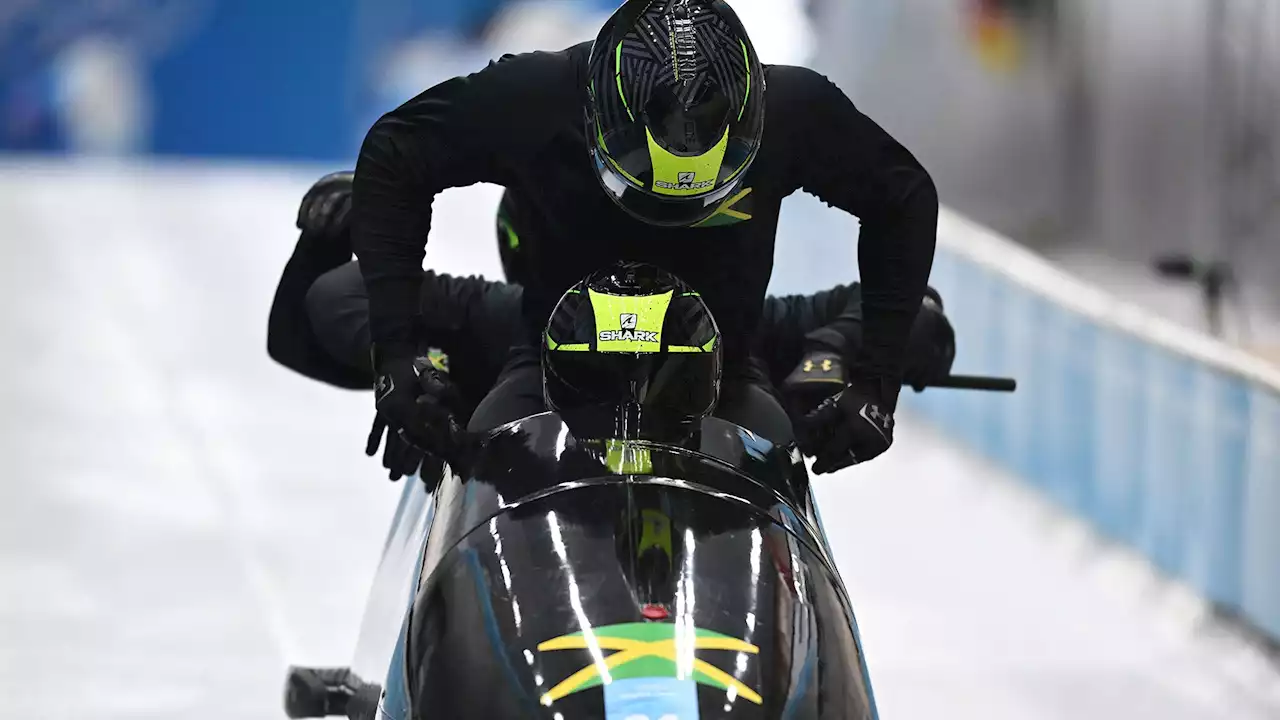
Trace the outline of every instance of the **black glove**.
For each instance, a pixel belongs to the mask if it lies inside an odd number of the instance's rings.
[[[955,335],[954,329],[943,311],[942,301],[936,290],[928,288],[919,313],[912,327],[908,343],[904,373],[904,383],[919,393],[935,382],[950,375],[956,352]]]
[[[366,444],[366,455],[374,455],[385,432],[387,438],[383,463],[393,480],[417,471],[426,453],[453,464],[459,463],[468,444],[468,435],[455,421],[455,414],[461,406],[461,398],[455,386],[425,357],[397,357],[379,358],[375,349],[373,361],[376,369],[375,395],[376,415]]]
[[[829,350],[815,350],[806,354],[793,371],[784,379],[779,388],[787,411],[794,423],[802,419],[820,405],[823,401],[842,390],[847,384],[844,362],[839,355]]]
[[[367,441],[365,452],[370,458],[376,454],[385,434],[385,443],[382,461],[384,468],[388,470],[388,478],[394,482],[405,476],[411,476],[419,471],[426,456],[424,452],[404,440],[400,434],[395,432],[387,432],[387,424],[381,414],[376,414]]]
[[[815,474],[830,473],[877,457],[891,447],[893,436],[893,415],[901,383],[895,379],[863,375],[855,370],[851,375],[853,379],[840,393],[830,397],[798,424],[796,429],[799,447],[804,454],[814,457],[813,470]]]
[[[354,173],[347,171],[332,173],[323,177],[313,184],[304,197],[298,211],[297,227],[305,233],[330,238],[345,236],[349,229],[352,190]]]

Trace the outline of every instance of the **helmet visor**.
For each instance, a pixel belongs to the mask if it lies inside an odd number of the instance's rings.
[[[728,97],[705,76],[690,104],[683,103],[675,93],[678,86],[662,85],[655,87],[641,113],[641,117],[650,137],[661,149],[678,157],[693,158],[715,150],[728,134],[731,104]]]

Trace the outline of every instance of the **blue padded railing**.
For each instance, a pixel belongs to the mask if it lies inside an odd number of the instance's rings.
[[[1137,548],[1164,572],[1189,584],[1215,603],[1238,614],[1271,638],[1280,640],[1280,371],[1221,343],[1125,304],[1066,274],[1019,245],[944,210],[939,227],[939,247],[932,278],[957,329],[959,344],[955,371],[1017,377],[1019,388],[1015,395],[942,391],[904,395],[903,405],[1034,485],[1067,509],[1091,521],[1105,535]]]

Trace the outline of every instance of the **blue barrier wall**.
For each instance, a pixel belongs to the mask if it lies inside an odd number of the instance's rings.
[[[971,371],[1017,377],[1020,389],[1013,395],[938,392],[904,396],[904,404],[988,457],[1014,471],[1069,510],[1091,521],[1106,535],[1138,549],[1163,571],[1192,585],[1207,598],[1238,614],[1280,641],[1280,392],[1255,373],[1204,360],[1157,336],[1179,337],[1214,350],[1216,343],[1135,315],[1139,310],[1115,304],[1111,309],[1080,287],[1062,281],[1046,265],[1042,274],[1026,251],[998,238],[984,238],[985,251],[974,251],[971,240],[977,229],[943,220],[932,282],[945,298],[959,338],[957,372]],[[1073,293],[1091,296],[1088,302],[1072,302]],[[1133,330],[1148,326],[1159,329],[1151,334]]]
[[[149,68],[155,109],[151,150],[157,153],[212,156],[223,155],[294,158],[351,153],[352,108],[345,101],[351,94],[352,44],[348,29],[353,19],[352,3],[297,0],[219,2],[198,33]]]
[[[0,151],[61,152],[75,149],[69,115],[86,88],[71,76],[94,71],[69,60],[86,40],[104,40],[118,61],[98,59],[86,62],[110,66],[125,89],[138,89],[137,97],[119,98],[120,103],[140,102],[140,146],[129,150],[168,155],[303,160],[352,160],[372,119],[410,97],[388,80],[399,71],[397,54],[426,40],[442,43],[437,56],[421,56],[425,76],[441,80],[453,73],[479,70],[487,61],[489,52],[475,44],[486,25],[510,0],[133,0],[106,4],[89,0],[57,0],[17,9],[0,24]],[[569,0],[586,11],[612,8],[612,0]],[[93,122],[91,108],[79,122]]]

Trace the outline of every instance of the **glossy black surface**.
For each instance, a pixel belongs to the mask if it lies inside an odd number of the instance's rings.
[[[428,576],[439,554],[497,513],[544,495],[588,484],[621,481],[620,473],[609,467],[609,449],[599,442],[579,442],[555,413],[544,413],[511,425],[493,437],[466,479],[447,477],[436,490],[436,511],[423,575]],[[811,501],[807,474],[800,456],[719,418],[706,418],[699,433],[682,446],[633,442],[631,456],[645,455],[651,467],[644,481],[681,483],[747,503],[774,516],[777,521],[793,529],[809,543],[820,537],[818,520]],[[814,545],[825,557],[824,543]]]
[[[618,474],[620,449],[576,443],[555,415],[542,415],[522,422],[495,437],[468,480],[447,476],[438,490],[436,516],[425,553],[423,578],[409,623],[407,672],[410,695],[419,717],[534,718],[605,718],[605,689],[591,682],[605,674],[612,680],[667,675],[695,679],[699,718],[874,718],[849,604],[817,533],[803,467],[789,454],[723,421],[709,420],[689,448],[649,447],[627,449],[629,474]]]

